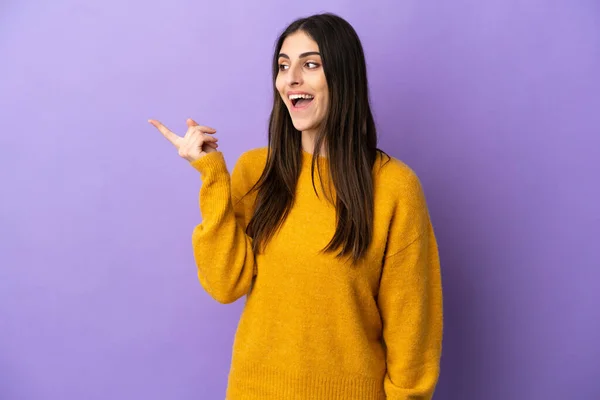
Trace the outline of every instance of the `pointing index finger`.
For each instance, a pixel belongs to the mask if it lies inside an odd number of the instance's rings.
[[[150,119],[149,118],[148,122],[157,128],[163,135],[168,140],[175,146],[177,147],[177,143],[181,138],[177,135],[168,129],[168,128],[158,121]]]

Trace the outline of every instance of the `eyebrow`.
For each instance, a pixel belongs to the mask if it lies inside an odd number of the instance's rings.
[[[302,53],[300,54],[299,58],[304,58],[312,55],[316,55],[320,56],[320,54],[319,52],[311,51],[312,52],[308,52]],[[279,57],[282,58],[290,59],[290,58],[287,54],[283,53],[281,53],[280,52]]]

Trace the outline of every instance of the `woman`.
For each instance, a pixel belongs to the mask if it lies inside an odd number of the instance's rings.
[[[230,176],[212,128],[200,126],[190,119],[185,137],[178,137],[157,121],[151,120],[201,175],[200,206],[204,221],[194,229],[192,239],[199,280],[207,292],[218,301],[227,304],[247,295],[235,339],[226,399],[300,399],[321,400],[430,399],[438,378],[442,336],[442,289],[437,245],[419,178],[407,165],[376,148],[376,130],[370,109],[364,53],[356,32],[344,19],[328,13],[296,20],[280,36],[273,59],[274,103],[270,119],[268,147],[249,150],[240,157]]]

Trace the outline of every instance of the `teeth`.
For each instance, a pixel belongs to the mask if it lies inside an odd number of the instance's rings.
[[[304,99],[310,99],[314,98],[314,96],[307,94],[293,94],[288,96],[290,100],[299,99],[303,98]]]

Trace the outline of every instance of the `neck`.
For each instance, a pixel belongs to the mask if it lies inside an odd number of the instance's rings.
[[[301,138],[303,150],[308,153],[313,153],[315,144],[315,139],[318,132],[314,129],[302,131],[302,138]],[[326,146],[322,145],[318,155],[322,156],[326,156],[325,147]]]

